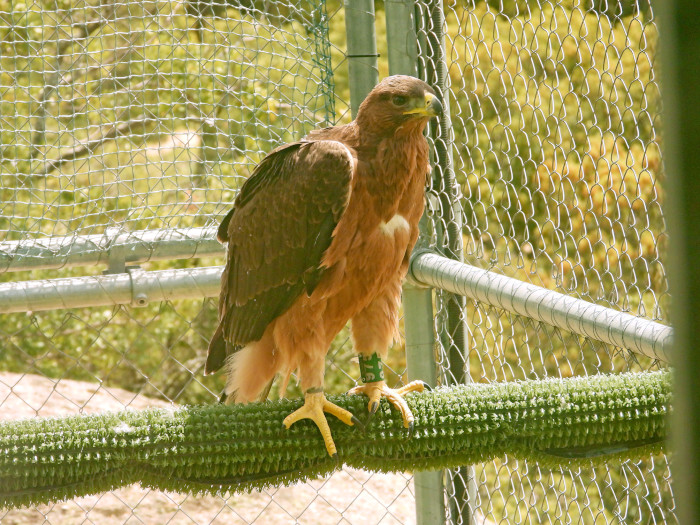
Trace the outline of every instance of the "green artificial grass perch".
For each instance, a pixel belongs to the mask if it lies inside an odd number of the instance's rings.
[[[107,491],[136,482],[145,487],[185,493],[216,493],[239,492],[272,485],[289,484],[330,473],[340,466],[328,456],[314,423],[303,421],[286,431],[281,424],[285,416],[303,403],[301,399],[229,406],[219,405],[189,407],[13,421],[0,423],[0,507],[8,508],[44,503]],[[663,450],[671,395],[671,377],[668,371],[469,385],[409,395],[407,401],[416,418],[413,434],[403,427],[401,416],[385,400],[365,431],[329,419],[342,464],[374,471],[433,470],[483,462],[506,454],[550,467],[583,462],[619,461]],[[331,396],[333,402],[364,419],[367,410],[364,396]]]

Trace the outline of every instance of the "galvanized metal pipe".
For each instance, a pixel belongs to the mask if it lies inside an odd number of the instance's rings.
[[[433,312],[433,294],[431,288],[421,287],[408,282],[403,287],[404,322],[405,328],[407,373],[409,381],[422,380],[432,385],[436,385],[438,380]],[[386,0],[385,5],[388,62],[390,75],[401,74],[417,76],[418,55],[415,10],[414,0]],[[439,525],[445,523],[444,484],[444,471],[415,471],[414,476],[414,487],[417,525]],[[430,236],[426,234],[427,223],[425,216],[421,221],[421,243]]]
[[[27,239],[19,241],[6,241],[0,243],[0,272],[67,268],[83,266],[106,265],[131,265],[154,261],[216,256],[223,255],[226,249],[216,240],[216,227],[198,228],[163,229],[126,232],[115,229],[96,235],[53,237],[45,239]]]
[[[144,306],[150,302],[156,302],[181,299],[197,299],[218,296],[220,288],[220,278],[223,266],[201,268],[154,271],[147,272],[141,269],[130,270],[124,273],[82,277],[4,283],[0,284],[0,313],[32,312],[68,308],[106,306],[125,304],[136,306]]]
[[[657,359],[668,362],[674,332],[671,327],[575,298],[449,259],[429,251],[422,251],[414,254],[410,269],[411,277],[420,283],[447,290],[513,313],[524,316],[603,342]]]
[[[347,57],[348,61],[351,107],[351,112],[354,119],[361,103],[374,86],[378,83],[377,49],[376,38],[374,0],[344,0],[346,23],[347,47]]]
[[[661,324],[575,298],[511,278],[451,260],[428,251],[419,251],[412,259],[410,273],[413,280],[420,284],[439,288],[588,337],[667,362],[673,336],[672,328]],[[138,269],[119,274],[5,283],[0,284],[0,313],[38,311],[54,309],[129,304],[141,306],[154,301],[211,297],[218,296],[222,266],[202,268],[169,270],[148,272]]]
[[[403,288],[404,322],[405,327],[407,374],[409,381],[422,380],[435,387],[438,378],[435,345],[436,341],[433,323],[432,289],[406,283]],[[439,525],[445,523],[444,484],[444,471],[418,471],[414,473],[414,485],[417,525]]]
[[[418,53],[415,17],[415,0],[385,0],[386,33],[388,62],[390,75],[399,74],[417,76]]]
[[[425,78],[436,90],[443,104],[444,110],[436,126],[431,126],[429,134],[433,141],[436,158],[433,174],[433,191],[437,191],[439,206],[436,228],[438,245],[442,253],[456,261],[463,261],[462,215],[460,203],[460,189],[454,171],[452,130],[450,103],[450,81],[446,56],[445,22],[443,1],[428,0],[423,3],[426,47],[422,51]],[[444,313],[444,328],[440,334],[442,345],[448,358],[448,384],[471,383],[467,337],[468,333],[464,316],[465,298],[457,294],[437,293],[437,301]],[[469,525],[474,524],[473,513],[477,492],[473,466],[464,466],[449,472],[448,489],[452,494],[448,501],[450,507],[449,516],[451,521]]]

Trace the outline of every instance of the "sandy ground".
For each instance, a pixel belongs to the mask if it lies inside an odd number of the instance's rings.
[[[148,490],[132,485],[116,491],[33,508],[0,511],[0,522],[4,525],[18,525],[46,523],[57,524],[228,524],[301,524],[316,525],[337,524],[382,525],[415,523],[413,485],[410,474],[378,474],[345,468],[330,477],[292,486],[227,497],[197,497]],[[57,381],[30,374],[0,373],[0,420],[66,415],[101,411],[168,406],[168,403],[115,388],[106,388],[98,384],[68,380]]]

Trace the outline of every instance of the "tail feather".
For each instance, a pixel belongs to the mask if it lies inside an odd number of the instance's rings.
[[[225,391],[227,403],[244,403],[266,399],[277,372],[277,363],[270,341],[266,338],[261,339],[263,340],[250,343],[228,358],[226,362],[228,377]]]
[[[240,350],[242,347],[238,345],[233,345],[225,341],[223,334],[223,330],[222,325],[219,325],[213,336],[209,344],[207,358],[205,366],[205,375],[211,374],[217,371],[223,367],[229,355],[231,355]]]
[[[272,378],[258,396],[256,401],[263,402],[267,400],[269,396],[270,391],[274,382],[275,378]],[[224,404],[232,404],[236,402],[235,396],[235,392],[232,392],[229,396],[224,389],[219,399],[219,403]]]
[[[257,399],[258,402],[263,402],[267,400],[269,396],[270,391],[274,382],[275,378],[273,378],[273,379],[269,381],[263,390],[262,390]]]

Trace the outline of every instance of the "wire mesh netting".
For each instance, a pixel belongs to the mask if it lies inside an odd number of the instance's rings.
[[[302,137],[311,129],[349,120],[343,13],[340,5],[311,0],[302,2],[197,0],[189,2],[0,2],[0,283],[67,277],[128,269],[129,249],[138,244],[146,270],[222,264],[223,249],[212,241],[220,216],[227,212],[240,185],[263,155],[279,144]],[[143,307],[74,308],[0,316],[0,419],[57,415],[217,401],[224,379],[202,376],[206,349],[218,316],[215,299],[154,302]],[[131,487],[72,501],[0,513],[2,523],[127,523],[317,523],[412,522],[411,475],[372,474],[347,468],[327,480],[228,498],[183,496]],[[355,385],[358,375],[346,333],[342,333],[330,351],[327,390],[337,394]],[[173,246],[163,258],[153,256],[160,242],[187,237],[192,243]],[[404,365],[400,357],[393,380],[397,382]],[[336,78],[347,87],[335,90]],[[292,385],[289,396],[300,396]]]
[[[92,254],[113,249],[114,238],[157,244],[144,230],[192,232],[193,246],[169,252],[168,261],[145,262],[146,269],[221,265],[223,252],[203,248],[251,169],[264,153],[319,126],[349,121],[344,10],[338,1],[261,1],[0,2],[0,283],[102,272]],[[521,0],[416,3],[420,73],[435,86],[444,75],[452,126],[432,131],[438,165],[430,194],[435,246],[455,256],[462,249],[468,263],[649,319],[668,322],[668,295],[664,268],[663,171],[658,135],[657,24],[649,3]],[[221,377],[203,377],[204,350],[217,320],[215,300],[157,302],[144,307],[79,308],[0,316],[0,417],[50,415],[171,403],[211,403],[220,395]],[[670,466],[664,455],[618,466],[549,470],[508,457],[448,474],[445,502],[450,522],[519,523],[662,523],[675,521]],[[233,498],[197,498],[130,488],[68,502],[0,514],[3,523],[68,522],[225,523],[414,523],[411,475],[392,476],[345,470],[325,480]],[[436,292],[441,382],[498,381],[655,369],[660,363],[495,308]],[[354,386],[359,375],[345,330],[329,352],[326,386],[334,394]],[[392,352],[390,384],[406,378],[402,350]],[[377,4],[379,47],[383,46],[383,5]],[[386,74],[386,62],[380,56],[380,74]]]
[[[21,10],[9,3],[2,8],[2,126],[2,185],[4,209],[0,229],[7,239],[101,233],[109,226],[131,231],[148,228],[210,225],[254,164],[271,148],[335,119],[326,23],[321,2],[305,2],[294,8],[274,2],[244,3],[235,7],[215,2],[133,2],[57,7],[54,2],[30,2]]]
[[[433,242],[443,253],[455,255],[462,246],[465,262],[578,298],[649,319],[668,323],[668,291],[663,260],[667,238],[662,210],[664,174],[660,146],[656,17],[648,2],[592,2],[566,1],[459,2],[427,3],[418,7],[420,57],[424,58],[423,74],[435,84],[443,73],[451,120],[449,134],[436,130],[436,143],[447,143],[454,174],[447,163],[433,184]],[[479,522],[522,523],[675,523],[673,492],[668,458],[662,455],[609,467],[548,470],[509,457],[449,474],[446,489],[448,521],[455,523]],[[491,306],[438,292],[436,321],[442,382],[450,384],[466,379],[484,382],[652,370],[664,364]],[[455,213],[453,205],[440,197],[447,192],[453,192],[461,205]],[[435,43],[434,34],[444,33],[444,59]],[[451,223],[464,224],[459,235],[450,234]]]

